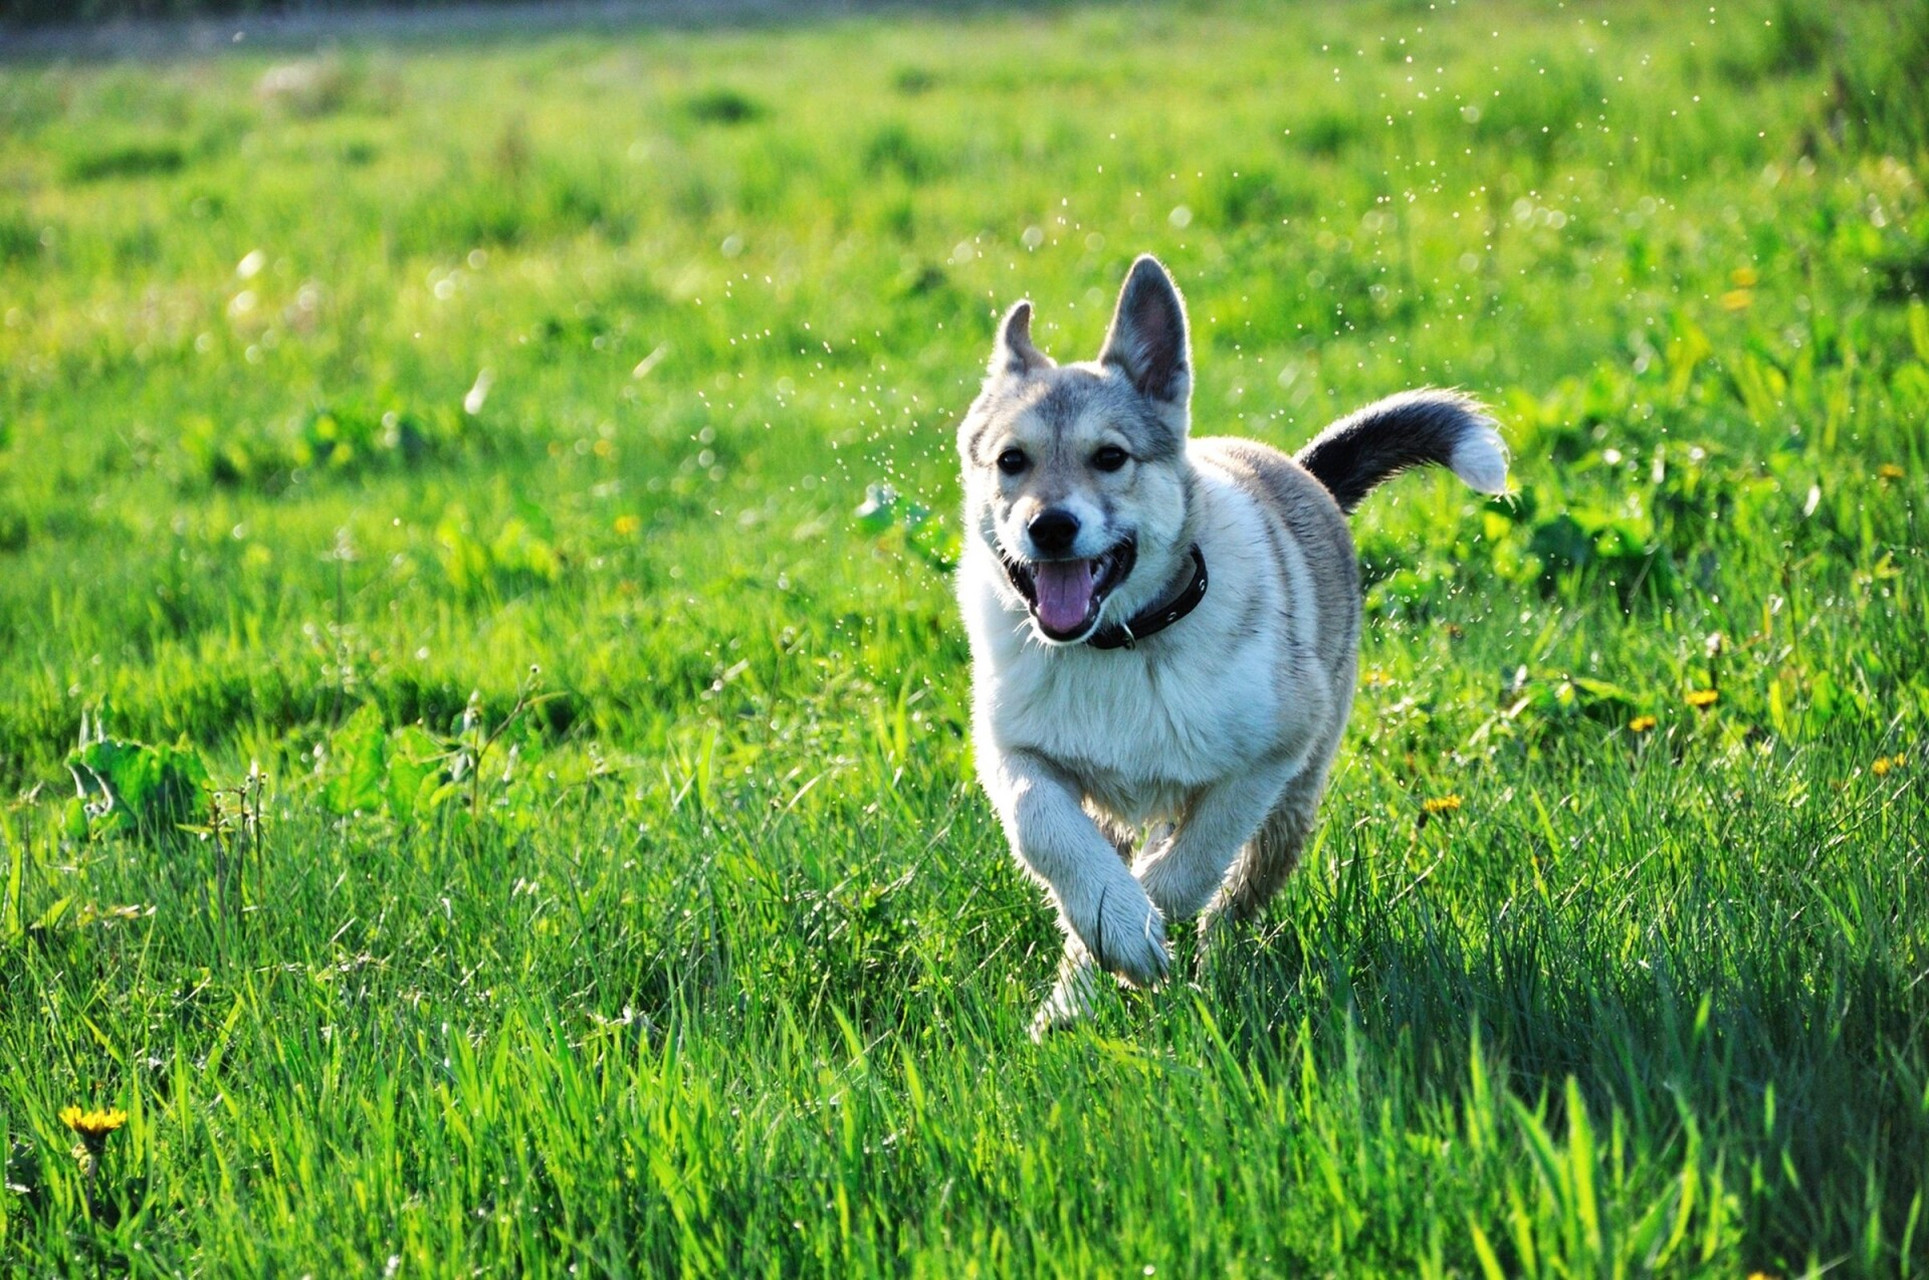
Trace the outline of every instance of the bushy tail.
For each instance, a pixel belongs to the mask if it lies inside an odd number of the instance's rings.
[[[1296,460],[1327,487],[1343,511],[1350,513],[1372,489],[1401,470],[1432,464],[1447,466],[1474,490],[1495,495],[1506,491],[1507,456],[1504,445],[1480,403],[1453,390],[1424,389],[1400,393],[1371,404],[1326,428],[1298,454]]]

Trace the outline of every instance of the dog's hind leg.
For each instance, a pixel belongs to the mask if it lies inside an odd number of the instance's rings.
[[[1255,837],[1243,848],[1220,889],[1199,916],[1196,927],[1197,942],[1192,967],[1195,980],[1201,980],[1234,931],[1257,917],[1297,868],[1307,836],[1313,828],[1319,792],[1315,789],[1309,797],[1284,797]]]
[[[1146,847],[1133,866],[1133,872],[1166,920],[1189,918],[1201,912],[1214,900],[1241,854],[1263,831],[1285,795],[1291,793],[1299,759],[1274,758],[1241,775],[1217,782],[1195,794],[1178,824],[1168,837]]]
[[[1220,888],[1201,915],[1198,933],[1208,950],[1213,939],[1226,926],[1242,923],[1256,917],[1298,867],[1306,839],[1315,825],[1318,803],[1325,785],[1324,769],[1316,775],[1297,778],[1286,790],[1258,832],[1243,849]]]

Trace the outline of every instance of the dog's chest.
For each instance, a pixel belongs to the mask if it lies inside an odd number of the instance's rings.
[[[1143,820],[1172,813],[1197,787],[1241,770],[1267,751],[1276,735],[1279,711],[1272,673],[1256,652],[1219,654],[1204,660],[1158,661],[1136,652],[1081,651],[1050,653],[1033,649],[1005,664],[992,679],[991,727],[1004,749],[1033,749],[1077,777],[1088,794],[1121,817]]]

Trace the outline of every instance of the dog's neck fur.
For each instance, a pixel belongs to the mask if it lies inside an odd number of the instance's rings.
[[[1148,551],[1144,543],[1140,545],[1140,558],[1131,576],[1107,599],[1101,616],[1100,627],[1124,622],[1168,600],[1184,588],[1193,570],[1191,550],[1197,540],[1197,470],[1188,459],[1184,473],[1184,515],[1179,534],[1168,544]]]

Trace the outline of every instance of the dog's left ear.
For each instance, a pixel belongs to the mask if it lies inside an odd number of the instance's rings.
[[[1160,403],[1183,406],[1190,391],[1190,361],[1185,310],[1180,294],[1163,265],[1151,255],[1142,255],[1135,261],[1124,283],[1099,361],[1118,368],[1141,393]]]
[[[1014,304],[1001,320],[988,369],[989,376],[993,379],[1008,376],[1020,376],[1050,368],[1053,362],[1035,347],[1030,336],[1032,304],[1027,300]]]

